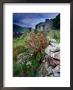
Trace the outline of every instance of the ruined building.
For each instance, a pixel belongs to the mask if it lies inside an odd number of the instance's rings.
[[[43,30],[47,30],[54,29],[53,22],[51,19],[46,19],[45,22],[41,22],[35,26],[35,29],[43,31]]]

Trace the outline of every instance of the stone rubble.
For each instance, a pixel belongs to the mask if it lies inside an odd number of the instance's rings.
[[[44,72],[46,73],[45,76],[46,77],[50,76],[51,77],[59,77],[60,75],[60,47],[58,43],[57,45],[55,40],[53,40],[50,42],[52,44],[48,45],[48,46],[45,50],[45,60],[43,60],[41,67],[40,65],[39,73],[38,71],[39,76],[43,76],[44,78],[43,71],[44,70],[40,68],[44,68],[46,70]]]

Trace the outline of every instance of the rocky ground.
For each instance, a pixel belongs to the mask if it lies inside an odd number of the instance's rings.
[[[48,77],[46,76],[55,77],[59,77],[60,75],[60,47],[58,43],[57,45],[55,40],[53,40],[50,42],[50,46],[49,44],[45,50],[45,56],[44,60],[43,60],[41,65],[40,66],[38,72],[39,70],[38,74],[39,72],[39,76],[43,77],[41,76]]]

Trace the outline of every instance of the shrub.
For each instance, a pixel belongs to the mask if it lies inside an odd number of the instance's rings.
[[[37,32],[39,33],[34,34],[36,33],[31,33],[29,34],[29,38],[27,44],[27,48],[31,48],[35,51],[33,52],[41,52],[47,45],[47,41],[43,33],[44,32]]]

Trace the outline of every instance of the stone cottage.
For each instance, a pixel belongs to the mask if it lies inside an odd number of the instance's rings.
[[[35,29],[43,31],[43,30],[47,30],[46,31],[54,28],[53,25],[53,21],[50,19],[46,19],[45,22],[41,22],[35,26]]]

